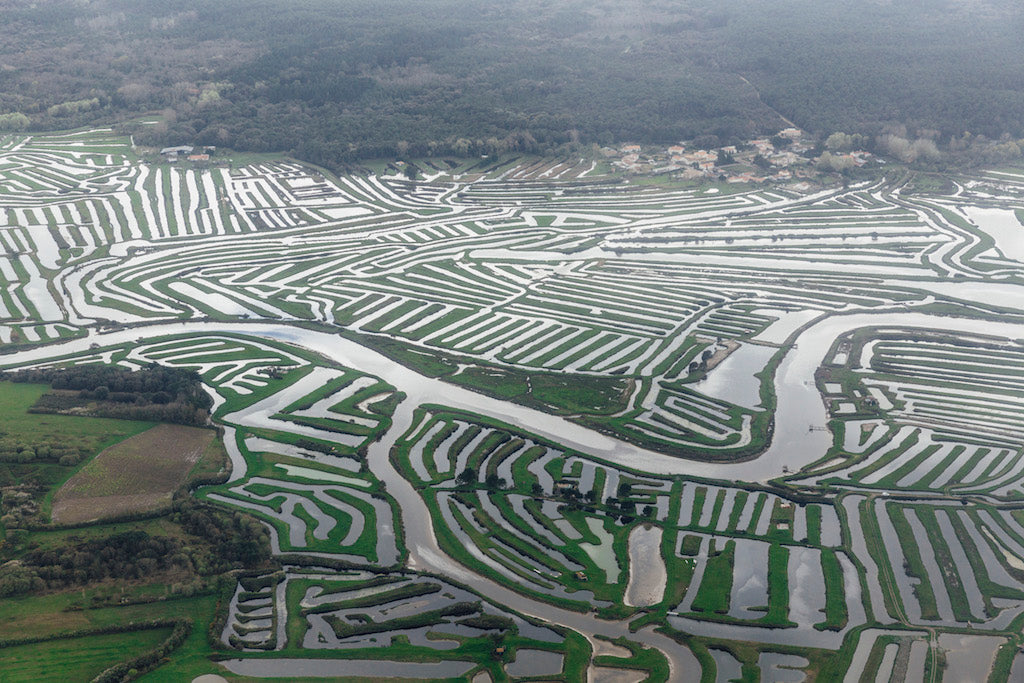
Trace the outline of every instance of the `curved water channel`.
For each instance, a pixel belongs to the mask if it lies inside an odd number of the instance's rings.
[[[814,375],[837,336],[866,327],[934,329],[975,335],[983,334],[1012,339],[1024,338],[1024,324],[951,317],[923,313],[885,311],[833,315],[803,330],[779,367],[774,382],[777,404],[774,433],[768,448],[753,460],[733,463],[711,463],[666,455],[601,434],[564,418],[491,397],[433,378],[426,377],[367,347],[338,335],[272,322],[198,322],[164,323],[90,336],[68,342],[0,356],[0,367],[24,364],[88,350],[90,344],[111,345],[164,335],[234,333],[273,339],[301,346],[347,366],[383,379],[408,395],[403,405],[441,404],[503,421],[523,430],[617,465],[656,475],[680,474],[727,480],[765,481],[782,475],[786,466],[792,472],[821,458],[832,444],[831,432],[809,429],[827,424],[825,405],[815,385]],[[401,434],[389,434],[386,441]]]
[[[936,316],[911,312],[836,314],[805,329],[781,365],[775,379],[777,402],[774,438],[765,452],[754,461],[732,464],[705,463],[668,456],[601,435],[564,419],[486,396],[421,375],[371,349],[337,335],[276,323],[183,322],[157,324],[87,337],[55,345],[0,356],[0,367],[19,365],[89,350],[91,344],[114,345],[164,335],[230,333],[260,336],[302,346],[344,365],[377,376],[408,395],[398,406],[389,432],[369,447],[368,465],[399,504],[411,568],[441,574],[467,585],[492,600],[526,614],[576,630],[593,641],[595,634],[613,638],[624,636],[661,650],[668,658],[672,671],[670,680],[700,680],[700,665],[689,649],[650,629],[630,634],[626,622],[609,622],[530,599],[478,574],[446,555],[438,545],[426,506],[414,487],[395,470],[389,459],[392,444],[413,425],[415,408],[427,403],[438,403],[502,420],[530,432],[613,463],[656,474],[684,474],[748,481],[780,476],[784,465],[795,470],[822,457],[833,439],[829,432],[808,431],[808,425],[825,425],[825,406],[814,384],[814,375],[837,336],[863,327],[924,328],[1024,339],[1024,324]]]

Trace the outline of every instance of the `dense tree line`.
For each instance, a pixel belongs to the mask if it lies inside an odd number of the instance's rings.
[[[133,530],[45,549],[32,549],[19,554],[12,548],[6,552],[16,555],[15,559],[0,566],[0,598],[29,592],[82,586],[107,580],[145,580],[165,572],[187,577],[209,577],[234,569],[259,567],[265,564],[270,556],[269,539],[266,529],[256,521],[240,513],[230,514],[199,505],[185,495],[176,500],[171,519],[181,525],[186,537],[154,535],[142,530]]]
[[[270,555],[269,535],[267,529],[252,517],[238,512],[230,514],[199,504],[186,492],[176,498],[171,519],[180,524],[186,533],[204,540],[215,552],[194,567],[201,574],[215,574],[234,568],[252,568],[264,563]]]
[[[91,364],[61,368],[39,368],[8,373],[3,377],[15,382],[50,384],[56,392],[44,394],[31,408],[31,412],[61,413],[73,410],[78,414],[129,419],[158,421],[201,426],[207,422],[213,399],[202,389],[201,378],[195,371],[152,364],[137,370],[116,366]]]
[[[875,136],[891,125],[942,135],[1024,136],[1024,41],[1019,40],[1024,10],[1015,0],[837,3],[797,0],[699,2],[694,0],[565,0],[561,2],[461,0],[400,0],[382,8],[369,0],[294,0],[225,0],[215,3],[185,0],[170,5],[154,0],[11,0],[0,9],[6,36],[0,48],[0,129],[43,130],[122,120],[155,111],[164,115],[160,125],[124,126],[143,145],[195,143],[259,151],[284,151],[333,168],[365,158],[522,152],[568,152],[580,144],[632,141],[661,144],[710,134],[725,143],[784,127],[783,116],[823,137],[835,131]]]
[[[172,397],[164,392],[157,392],[151,397],[129,393],[103,391],[102,385],[97,393],[83,390],[76,394],[49,393],[40,397],[28,412],[48,414],[60,414],[71,413],[78,415],[201,426],[208,424],[209,413],[206,409],[198,408],[190,401]]]
[[[184,546],[180,540],[165,536],[152,536],[142,530],[120,533],[106,538],[91,540],[65,548],[30,551],[21,558],[22,563],[33,570],[43,581],[48,588],[59,588],[96,582],[111,578],[135,580],[150,576],[168,569],[174,564],[189,562],[188,556],[182,552]]]
[[[193,370],[151,364],[143,368],[136,370],[114,365],[86,364],[67,367],[53,367],[29,369],[8,373],[4,378],[15,382],[42,383],[51,385],[54,389],[63,390],[94,392],[101,387],[107,387],[105,398],[119,394],[141,395],[150,398],[162,393],[171,397],[181,397],[199,407],[209,408],[213,401],[202,389],[200,376]]]

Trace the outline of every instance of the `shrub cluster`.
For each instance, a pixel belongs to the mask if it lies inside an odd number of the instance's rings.
[[[58,463],[65,466],[72,466],[76,465],[89,454],[88,449],[60,442],[54,440],[32,443],[25,443],[15,439],[5,439],[0,439],[0,462],[23,464],[38,462],[45,462]]]

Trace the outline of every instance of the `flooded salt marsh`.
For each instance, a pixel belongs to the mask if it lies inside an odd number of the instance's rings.
[[[435,579],[405,574],[376,576],[373,581],[388,581],[381,585],[365,585],[367,577],[352,577],[342,582],[327,576],[319,577],[321,584],[308,587],[300,604],[302,609],[316,609],[303,617],[308,626],[303,641],[303,647],[314,649],[348,649],[389,647],[393,637],[405,637],[414,645],[440,651],[456,649],[461,639],[481,637],[495,629],[515,628],[522,637],[554,644],[562,643],[563,637],[550,629],[533,624],[497,606],[479,600],[479,596],[466,590]],[[458,617],[438,616],[437,623],[407,628],[402,626],[403,620],[428,613],[443,614],[443,610],[457,606],[474,606],[478,614],[496,616],[499,621],[479,626],[461,623],[472,610]],[[340,637],[330,621],[342,624],[362,625],[369,620],[377,624],[395,623],[395,629]],[[289,581],[308,577],[289,573],[284,580]]]
[[[395,413],[394,428],[369,446],[370,474],[356,474],[356,460],[328,461],[328,457],[230,438],[228,449],[234,468],[232,487],[244,481],[246,456],[255,467],[265,452],[278,456],[256,474],[265,478],[339,489],[301,490],[258,482],[235,500],[258,505],[279,515],[273,525],[286,547],[301,534],[304,541],[319,548],[328,540],[351,541],[350,510],[330,505],[317,494],[335,497],[362,513],[364,533],[379,525],[376,510],[366,500],[339,490],[377,490],[378,479],[400,507],[411,566],[456,577],[481,593],[581,631],[592,641],[594,634],[625,635],[632,640],[655,645],[668,655],[673,668],[668,680],[683,680],[701,673],[688,649],[646,629],[631,635],[623,622],[604,622],[589,615],[571,613],[509,589],[533,582],[553,587],[566,580],[559,567],[547,566],[535,552],[521,553],[524,536],[534,539],[533,548],[556,547],[553,562],[566,566],[571,557],[593,568],[587,557],[575,550],[584,535],[598,561],[608,566],[609,535],[618,539],[617,586],[601,586],[601,592],[616,596],[624,585],[628,595],[640,586],[639,577],[653,574],[640,566],[644,538],[636,531],[627,538],[622,529],[635,521],[598,519],[609,515],[599,502],[616,494],[619,481],[633,482],[626,467],[684,476],[682,509],[676,513],[678,482],[669,490],[632,496],[639,517],[654,507],[653,517],[671,537],[688,535],[699,527],[697,555],[678,561],[704,563],[711,538],[742,541],[737,558],[749,565],[746,542],[772,543],[772,561],[787,552],[790,594],[789,616],[801,625],[794,629],[775,629],[779,637],[795,633],[801,643],[815,643],[817,635],[803,630],[822,617],[821,565],[833,556],[815,546],[836,547],[850,616],[846,634],[866,621],[860,595],[862,582],[871,598],[869,609],[886,624],[898,619],[885,613],[881,587],[904,598],[907,589],[888,577],[889,567],[875,565],[887,561],[866,551],[865,540],[874,541],[876,506],[870,501],[895,482],[903,488],[914,487],[940,467],[950,452],[913,450],[901,455],[882,442],[899,429],[883,423],[898,412],[927,421],[964,422],[961,413],[984,417],[975,421],[988,434],[1009,424],[1006,407],[979,409],[979,397],[964,395],[948,401],[945,412],[936,412],[934,404],[941,401],[892,380],[858,383],[856,373],[871,368],[832,368],[829,407],[816,392],[822,378],[813,376],[829,336],[850,323],[943,328],[964,324],[952,316],[913,318],[912,307],[943,303],[944,292],[972,306],[1013,305],[1023,299],[1007,258],[1015,247],[983,214],[965,214],[981,228],[975,231],[949,219],[948,212],[958,213],[972,198],[958,186],[956,198],[934,204],[926,191],[904,192],[884,181],[811,194],[783,186],[751,191],[676,191],[623,183],[611,188],[580,188],[576,182],[561,188],[551,181],[561,172],[552,163],[525,192],[507,174],[516,164],[491,174],[496,182],[450,180],[420,183],[413,189],[403,189],[397,181],[364,176],[315,180],[297,164],[266,162],[243,171],[224,171],[223,177],[190,169],[173,171],[128,163],[124,171],[162,180],[151,185],[174,188],[174,202],[188,197],[191,205],[229,197],[233,205],[224,212],[185,212],[173,207],[181,232],[173,236],[167,228],[168,210],[157,193],[142,202],[146,217],[127,215],[122,234],[132,236],[132,244],[115,244],[94,263],[80,257],[97,244],[98,232],[85,238],[78,213],[84,205],[75,201],[60,209],[73,225],[62,225],[38,237],[38,256],[15,255],[22,268],[7,280],[13,283],[11,300],[40,297],[42,310],[63,310],[77,325],[83,316],[141,322],[145,316],[187,316],[221,306],[220,314],[247,312],[278,315],[273,304],[287,299],[292,314],[309,316],[332,324],[337,319],[356,332],[373,331],[426,358],[438,349],[465,354],[456,371],[466,378],[475,359],[533,369],[604,377],[614,372],[632,378],[631,410],[658,408],[630,425],[651,426],[650,435],[662,434],[680,446],[706,440],[723,455],[760,435],[741,424],[737,411],[718,398],[754,410],[761,398],[755,390],[756,359],[737,371],[749,346],[765,348],[795,340],[770,386],[779,402],[770,445],[764,455],[743,463],[705,463],[654,454],[562,418],[544,416],[504,402],[470,393],[399,368],[334,336],[291,329],[283,322],[247,328],[260,334],[294,339],[308,348],[323,350],[341,365],[380,376],[408,394]],[[545,437],[565,446],[526,475],[511,461],[519,452],[500,463],[484,461],[478,469],[482,478],[494,471],[507,481],[516,481],[516,492],[460,493],[463,502],[445,505],[467,532],[454,542],[446,535],[444,548],[466,547],[467,554],[479,551],[511,576],[473,556],[465,565],[446,555],[432,534],[436,524],[423,500],[428,474],[443,481],[467,465],[471,454],[450,452],[463,433],[455,425],[456,436],[429,455],[425,450],[411,458],[414,482],[406,482],[394,470],[387,456],[398,435],[413,424],[415,410],[427,402],[447,403],[510,422],[526,443]],[[999,535],[1010,535],[1019,543],[1019,532],[1001,511],[991,512],[999,528],[990,529],[987,519],[977,525],[973,503],[954,515],[951,508],[937,511],[938,533],[952,543],[946,554],[927,515],[907,514],[929,523],[923,537],[912,521],[897,527],[902,535],[908,527],[915,543],[932,555],[943,550],[943,562],[951,561],[961,575],[963,595],[973,618],[986,588],[981,571],[976,578],[967,563],[972,542],[987,564],[996,559],[988,578],[1012,590],[1015,565],[1002,566],[1014,552]],[[785,491],[748,491],[729,485],[730,480],[763,481],[816,461],[842,465],[835,454],[827,454],[831,444],[826,407],[860,418],[870,396],[887,415],[881,415],[862,431],[847,424],[843,441],[852,455],[867,454],[862,461],[837,470],[840,482],[792,510],[785,508]],[[297,365],[247,350],[238,352],[244,362],[220,371],[197,347],[185,348],[175,355],[172,343],[161,348],[162,358],[149,359],[202,369],[208,384],[222,391],[229,401],[258,392],[262,396],[272,388],[264,369]],[[932,480],[988,502],[1022,492],[1013,472],[1016,449],[1006,428],[991,453],[963,452],[971,466],[959,473],[950,472]],[[688,363],[672,364],[687,353],[686,340],[695,337],[742,345],[731,358],[712,370],[702,387],[640,396],[641,383],[657,384],[660,371],[675,373],[668,381],[681,380]],[[282,610],[277,591],[237,607],[235,635],[276,636],[273,617]],[[766,596],[761,584],[768,574],[737,566],[730,607],[751,618]],[[486,283],[477,294],[494,293],[505,303],[499,308],[472,306],[465,312],[442,297],[475,283]],[[787,679],[801,662],[759,661],[746,647],[740,676],[756,666],[762,680]],[[357,398],[345,404],[362,427],[370,427],[372,415],[366,413],[383,394],[367,384]],[[332,399],[321,391],[306,400],[293,418],[332,419]],[[920,643],[901,649],[893,662],[893,648],[877,653],[884,670],[910,655],[909,671],[924,671]],[[863,520],[852,514],[845,532],[824,496],[838,495],[848,513],[862,499],[869,507]],[[233,246],[245,247],[236,259],[245,276],[229,278],[222,262],[206,269],[207,253],[230,254]],[[571,485],[600,499],[594,511],[571,507],[561,494]],[[293,259],[299,252],[327,256],[361,264],[351,272],[331,271],[313,259]],[[437,604],[424,596],[395,607],[391,614],[405,614]],[[989,623],[999,622],[1017,609],[1009,599],[988,597],[1001,614]],[[40,327],[25,332],[24,339],[42,340],[70,330]],[[56,234],[84,249],[69,260],[56,246]],[[288,421],[278,412],[256,418],[261,425],[284,429]],[[545,498],[538,507],[518,484],[532,485],[534,476]],[[19,207],[12,211],[11,228],[38,210]],[[723,677],[740,660],[721,658],[722,649],[715,658]],[[690,632],[700,637],[718,627],[696,619]],[[381,279],[361,277],[372,270],[388,280],[388,294],[373,291]],[[227,329],[229,324],[213,323],[207,328],[183,325],[175,328],[191,334],[203,329]],[[258,212],[270,229],[245,234]],[[43,290],[40,286],[64,260],[68,268]],[[94,362],[113,360],[111,348],[94,350]],[[318,467],[297,458],[335,466],[334,472],[317,475]],[[410,629],[409,642],[424,644],[425,634]],[[982,231],[994,235],[995,249],[978,239]],[[671,529],[668,510],[685,528],[681,533]],[[338,523],[332,528],[311,509],[311,505]],[[200,180],[211,189],[200,194],[188,186]],[[0,324],[0,339],[9,340],[13,327]],[[948,534],[963,535],[962,525],[971,541],[958,544]],[[648,539],[651,547],[643,559],[657,557],[655,539]],[[1004,174],[999,182],[1020,183],[1019,175]],[[858,485],[875,487],[865,498],[856,493]],[[696,567],[692,595],[703,578]],[[301,211],[308,210],[312,225],[302,224]],[[456,641],[443,637],[436,646],[446,648]],[[491,521],[509,523],[515,530],[505,534],[505,523],[496,528]],[[297,195],[315,187],[317,196],[308,198]],[[568,343],[577,326],[583,328],[574,344]],[[696,486],[687,475],[709,477]],[[322,233],[316,229],[325,217],[331,222]],[[338,198],[323,204],[322,190]],[[544,467],[564,456],[563,467]],[[134,356],[125,359],[138,365],[148,359]],[[841,548],[843,535],[850,539],[852,549]],[[430,442],[441,430],[436,426],[424,441]],[[972,181],[988,192],[980,174]],[[942,580],[924,570],[933,586]],[[222,225],[229,212],[236,224]],[[516,344],[529,335],[537,336],[527,344]],[[141,327],[126,334],[148,335]],[[982,283],[990,275],[1005,281]],[[603,535],[591,525],[603,521]],[[996,206],[994,193],[983,204]],[[969,324],[979,329],[987,324],[971,320]],[[275,438],[258,427],[261,438]],[[506,577],[501,586],[489,577]],[[192,285],[170,287],[174,280]],[[325,552],[334,559],[350,556]],[[837,594],[831,581],[829,599]],[[306,420],[305,427],[324,426]],[[239,432],[252,428],[239,422]],[[896,353],[898,362],[910,354]],[[43,173],[41,183],[53,183]],[[544,236],[533,240],[534,229]],[[106,337],[92,337],[100,345]],[[339,278],[326,289],[329,278]],[[593,670],[590,680],[601,680]],[[501,231],[510,227],[508,240]],[[985,645],[972,640],[971,648]],[[16,145],[30,143],[27,136]],[[358,223],[347,223],[358,214]]]
[[[886,510],[886,502],[882,500],[875,500],[874,513],[880,531],[882,544],[888,554],[889,566],[902,568],[905,561],[898,535],[894,526]],[[921,620],[921,606],[914,596],[914,587],[921,579],[909,577],[905,571],[895,571],[894,575],[902,600],[903,605],[911,621],[917,622]],[[873,608],[880,616],[883,612],[885,603],[880,599],[878,603],[874,603],[874,595],[872,595]],[[856,545],[854,550],[856,554]]]
[[[537,519],[531,512],[526,509],[526,501],[532,499],[520,494],[508,494],[508,500],[517,516],[527,524],[533,532],[539,536],[545,541],[555,547],[564,545],[564,542]]]
[[[808,431],[808,425],[824,425],[828,418],[814,382],[814,373],[837,337],[850,331],[867,326],[926,328],[974,333],[981,332],[1012,338],[1024,338],[1024,325],[1002,322],[972,320],[910,312],[840,314],[811,325],[798,336],[796,348],[787,353],[773,381],[778,402],[773,437],[768,449],[755,460],[741,464],[717,464],[684,460],[628,444],[588,429],[568,420],[472,392],[436,379],[427,378],[370,349],[335,335],[273,323],[210,323],[196,322],[153,325],[76,340],[43,349],[29,350],[4,358],[5,364],[24,363],[63,353],[87,351],[90,343],[111,344],[130,342],[142,336],[163,336],[174,334],[233,332],[261,336],[303,346],[336,361],[378,377],[408,394],[407,403],[418,405],[444,395],[446,405],[506,421],[519,428],[615,463],[657,474],[683,473],[726,479],[758,480],[781,475],[783,465],[795,470],[820,458],[832,443],[829,432]],[[243,411],[244,416],[269,418],[271,408],[289,404],[276,399],[263,408]]]
[[[799,624],[812,623],[823,619],[826,599],[826,588],[824,576],[821,569],[821,551],[815,548],[793,547],[789,551],[788,571],[789,601],[789,620]]]
[[[657,604],[661,601],[665,591],[667,579],[666,567],[661,555],[662,529],[658,527],[641,525],[634,528],[628,539],[629,561],[629,579],[624,598],[624,605],[644,607]]]
[[[708,650],[715,663],[716,667],[716,681],[727,682],[725,681],[740,680],[742,677],[742,663],[731,654],[725,651],[713,648]]]
[[[505,531],[528,544],[533,544],[532,539],[525,533],[521,531],[508,521],[492,500],[490,494],[486,492],[479,492],[478,497],[481,504],[481,509],[493,520],[502,524]],[[558,562],[572,572],[582,571],[583,566],[567,557],[562,553],[552,548],[546,548],[545,551],[548,557]],[[559,541],[558,545],[563,545]]]
[[[598,538],[599,544],[581,543],[580,547],[589,555],[591,559],[605,574],[607,583],[618,583],[621,571],[613,545],[613,535],[604,528],[603,520],[589,516],[586,520],[590,532]]]
[[[353,458],[330,455],[281,442],[250,436],[245,439],[245,448],[253,453],[265,452],[278,454],[306,460],[356,473],[360,466],[358,461]],[[232,476],[238,473],[236,467]],[[244,466],[240,472],[244,475]]]
[[[326,430],[286,421],[275,417],[296,401],[312,393],[326,384],[342,376],[341,371],[317,366],[313,371],[290,386],[237,412],[225,416],[224,420],[237,425],[282,431],[331,442],[336,442],[352,447],[357,446],[363,441],[363,437]]]
[[[551,570],[528,557],[503,550],[504,546],[490,547],[485,551],[478,547],[458,522],[454,510],[459,508],[457,502],[446,493],[438,496],[439,505],[445,523],[463,545],[473,558],[515,584],[522,585],[530,589],[559,598],[599,605],[608,603],[595,600],[592,592],[582,590],[570,592],[557,582],[554,574]],[[464,519],[472,519],[472,514],[464,510],[462,514]],[[482,528],[476,530],[482,533],[486,533]]]
[[[801,683],[807,679],[803,669],[809,665],[809,661],[803,657],[795,655],[770,652],[761,652],[758,662],[761,672],[761,683]]]
[[[473,662],[450,661],[430,663],[399,662],[387,660],[368,660],[346,659],[343,663],[345,675],[372,677],[424,679],[440,679],[460,677],[477,666]],[[262,659],[233,659],[224,661],[220,664],[236,675],[258,678],[300,678],[304,677],[333,678],[339,675],[339,660],[290,658],[284,659]]]
[[[879,638],[888,637],[897,637],[909,641],[910,653],[907,670],[909,676],[902,680],[911,681],[922,680],[924,662],[923,657],[928,646],[927,641],[919,639],[928,635],[924,632],[872,629],[865,629],[859,634],[857,643],[845,677],[843,683],[854,683],[865,679],[865,675],[872,672],[865,671],[868,664],[871,653]],[[889,680],[888,676],[881,675],[881,666],[878,674],[873,680]],[[920,675],[913,676],[914,671],[918,671],[917,660],[920,656]]]
[[[764,609],[768,604],[768,581],[769,543],[745,539],[736,539],[731,600],[729,602],[729,616],[739,619],[754,620],[764,616]]]
[[[422,561],[423,558],[429,556],[428,552],[430,549],[425,547],[421,547],[417,549],[416,561]],[[371,456],[372,465],[371,469],[373,469],[373,462],[377,463],[376,464],[376,472],[384,472],[385,470],[381,465],[381,460],[374,460]],[[685,468],[689,468],[689,463],[677,461],[673,461],[674,467],[677,468],[681,467]],[[414,505],[416,504],[410,501],[414,500],[410,496],[410,498],[400,501],[400,503],[403,507],[403,509],[408,505]],[[389,491],[394,495],[401,495],[399,494],[395,494],[394,491],[400,491],[400,486],[392,487],[389,481]],[[627,448],[626,451],[636,453],[638,456],[628,456],[631,457],[638,457],[639,453],[641,453],[643,449],[637,449]],[[474,394],[472,397],[475,404],[479,404],[480,400],[480,397]],[[405,403],[401,406],[399,411],[401,414],[403,407],[404,409],[407,405],[411,407],[414,402]],[[631,462],[628,458],[622,455],[622,461],[625,463]],[[806,428],[807,430],[806,423],[800,431],[806,436]],[[820,398],[815,397],[818,406],[821,406]],[[396,417],[396,423],[400,423],[400,415]],[[783,405],[783,402],[780,396],[780,411]],[[707,624],[701,626],[701,630],[704,631]],[[799,638],[803,638],[805,634],[801,634],[796,637]],[[756,640],[757,633],[752,633],[749,635],[755,636]],[[435,560],[431,558],[430,562],[432,565]],[[555,422],[560,427],[562,423]],[[809,642],[813,642],[813,638],[807,641]],[[555,429],[555,427],[551,425],[551,429]],[[882,603],[880,601],[876,604],[880,605]],[[489,587],[488,590],[493,590],[493,588]],[[401,389],[400,381],[398,384]],[[138,334],[137,330],[134,334]],[[657,465],[657,460],[654,464]],[[718,467],[717,465],[712,467]],[[869,586],[871,585],[869,581]],[[803,420],[806,422],[806,419]],[[405,424],[408,426],[408,423]],[[869,320],[871,319],[869,316]],[[410,488],[410,492],[412,491]]]
[[[938,646],[945,650],[947,666],[944,676],[945,679],[966,682],[987,681],[998,648],[1007,642],[1005,638],[992,636],[981,636],[947,633],[941,633],[938,638]]]
[[[762,408],[760,395],[761,381],[756,375],[762,372],[768,362],[779,350],[773,347],[750,344],[741,344],[739,348],[731,353],[726,359],[708,372],[705,378],[693,385],[694,389],[705,395],[720,399],[750,409]]]
[[[542,676],[559,674],[562,670],[563,655],[559,653],[541,650],[524,649],[517,651],[515,660],[504,667],[510,676]]]
[[[963,211],[971,221],[994,240],[996,248],[1007,258],[1024,263],[1024,228],[1013,209],[987,208],[975,206],[965,206]]]
[[[591,667],[589,674],[593,683],[641,683],[648,678],[647,672],[640,670],[635,670],[599,667]]]

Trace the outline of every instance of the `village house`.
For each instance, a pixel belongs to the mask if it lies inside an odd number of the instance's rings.
[[[700,164],[704,162],[716,162],[718,157],[717,151],[707,150],[695,150],[695,151],[688,153],[682,155],[684,160],[690,163]]]
[[[796,164],[803,160],[803,158],[792,152],[786,151],[776,153],[769,156],[768,159],[773,165],[783,167]]]
[[[861,150],[850,152],[850,157],[853,159],[855,164],[860,167],[872,160],[873,156],[871,153]]]
[[[159,154],[165,158],[169,162],[177,162],[179,155],[187,155],[193,153],[194,147],[190,146],[177,146],[175,147],[169,147],[161,149]]]

